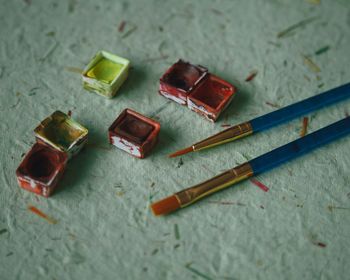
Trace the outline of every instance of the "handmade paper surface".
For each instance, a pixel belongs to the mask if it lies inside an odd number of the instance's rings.
[[[349,59],[350,31],[350,2],[346,0],[330,1],[287,0],[253,1],[164,1],[20,0],[8,1],[2,0],[0,12],[0,127],[1,131],[0,152],[0,279],[345,279],[349,276],[350,220],[350,137],[344,138],[255,179],[269,188],[267,193],[248,180],[167,217],[155,218],[149,208],[150,203],[202,181],[299,137],[303,126],[303,117],[309,117],[307,132],[312,132],[350,114],[350,102],[346,101],[307,115],[263,133],[209,150],[173,159],[166,158],[168,154],[222,130],[223,126],[242,122],[350,81]],[[71,111],[74,119],[89,129],[89,143],[84,150],[70,161],[58,191],[48,200],[18,188],[14,171],[35,140],[33,130],[42,120],[56,110]],[[180,58],[207,67],[210,72],[234,84],[239,89],[232,103],[214,125],[186,108],[157,94],[161,74]],[[107,128],[126,107],[158,120],[161,124],[160,141],[149,157],[142,160],[134,158],[110,145],[107,136]],[[86,92],[82,86],[80,72],[98,50],[105,50],[129,59],[133,65],[128,79],[112,100]],[[52,224],[27,209],[30,204],[58,223]],[[253,72],[257,75],[245,81]]]

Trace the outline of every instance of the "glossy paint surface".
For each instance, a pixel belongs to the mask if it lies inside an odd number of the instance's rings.
[[[112,61],[106,58],[101,58],[101,60],[97,62],[95,66],[94,66],[87,72],[87,76],[109,84],[110,83],[117,77],[121,70],[123,66],[123,65]]]
[[[76,153],[76,147],[80,150],[85,143],[87,138],[88,133],[87,129],[76,122],[67,115],[59,111],[57,111],[43,121],[35,130],[36,136],[42,141],[55,148],[68,153]]]

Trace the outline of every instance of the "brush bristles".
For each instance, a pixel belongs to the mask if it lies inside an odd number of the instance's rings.
[[[152,204],[151,207],[152,210],[154,215],[158,216],[161,215],[165,215],[170,213],[180,208],[181,206],[178,200],[175,195],[173,195]]]
[[[176,157],[182,155],[192,152],[193,152],[193,147],[191,146],[192,147],[188,147],[184,149],[178,151],[169,155],[170,158]]]

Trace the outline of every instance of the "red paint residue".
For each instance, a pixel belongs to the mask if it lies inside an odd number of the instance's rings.
[[[125,146],[128,147],[131,153],[134,151],[134,147],[129,144],[122,139],[119,139],[119,142]]]
[[[28,207],[28,211],[29,210],[35,214],[49,222],[51,224],[56,224],[57,222],[56,220],[50,217],[38,209],[34,206],[29,205]]]
[[[139,157],[143,158],[142,157],[144,156],[142,156],[142,152],[140,148],[136,146],[135,148],[134,146],[129,144],[122,139],[120,139],[119,142],[127,147],[132,155]],[[134,154],[134,150],[137,150],[140,155],[140,156]]]
[[[303,120],[303,124],[302,129],[300,133],[300,136],[303,137],[307,134],[308,118],[309,117],[304,117]]]
[[[123,32],[126,24],[126,23],[124,20],[120,22],[118,29],[119,32]]]
[[[245,80],[246,82],[250,82],[251,81],[255,78],[258,73],[259,72],[255,70],[251,72]]]
[[[265,185],[256,179],[254,178],[250,179],[251,182],[265,192],[268,192],[269,190],[269,188]]]
[[[231,127],[231,125],[229,124],[222,124],[221,127]]]

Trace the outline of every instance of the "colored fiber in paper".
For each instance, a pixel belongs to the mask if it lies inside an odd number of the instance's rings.
[[[95,66],[90,69],[87,73],[87,77],[94,78],[98,80],[109,84],[110,83],[117,77],[123,67],[123,65],[112,61],[108,59],[104,58],[101,59],[101,60],[97,62]]]
[[[251,182],[265,192],[268,192],[269,190],[269,188],[265,185],[256,179],[254,178],[250,179]]]
[[[137,26],[134,26],[130,28],[122,37],[123,38],[125,38],[132,34],[133,32],[137,30]]]
[[[198,276],[204,279],[208,280],[212,280],[212,278],[208,276],[196,269],[191,267],[191,264],[187,264],[185,267],[192,272]]]
[[[309,121],[308,117],[304,117],[302,123],[302,129],[300,133],[300,137],[304,137],[307,133],[308,119]]]
[[[245,80],[247,82],[251,81],[257,76],[258,72],[259,71],[255,70],[251,72]]]
[[[125,27],[126,23],[127,22],[123,21],[119,24],[118,30],[119,32],[123,32]]]
[[[65,67],[65,70],[71,72],[81,74],[83,73],[83,69],[82,69],[75,67]]]
[[[317,73],[321,72],[321,70],[319,66],[308,57],[304,55],[302,55],[303,59],[305,65],[308,66],[309,69],[314,72]]]
[[[278,105],[267,101],[266,103],[265,101],[265,104],[275,108],[280,108],[280,106]]]
[[[328,208],[328,210],[332,212],[334,209],[343,210],[350,210],[350,208],[344,207],[334,206],[330,205],[326,208]]]
[[[325,243],[319,242],[313,242],[313,244],[319,247],[324,248],[327,246]]]
[[[319,49],[315,52],[315,55],[319,55],[326,52],[330,49],[330,46],[325,46]]]
[[[28,211],[29,210],[35,214],[49,222],[51,224],[57,224],[58,221],[50,217],[44,213],[34,206],[29,205],[28,207]]]
[[[225,205],[235,205],[242,206],[246,206],[246,205],[240,202],[224,201],[208,201],[208,203],[216,204]]]
[[[178,224],[175,224],[174,227],[174,232],[176,240],[179,240],[180,238],[180,234]]]
[[[299,22],[285,29],[277,34],[277,38],[282,38],[292,34],[292,32],[299,28],[303,27],[310,23],[316,19],[316,17],[311,18],[307,19],[306,19]]]

